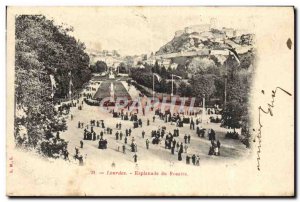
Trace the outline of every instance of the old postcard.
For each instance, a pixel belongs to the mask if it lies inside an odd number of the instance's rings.
[[[294,26],[294,7],[7,7],[7,170],[7,196],[14,196],[197,196],[295,196],[295,142],[294,111],[295,107]]]

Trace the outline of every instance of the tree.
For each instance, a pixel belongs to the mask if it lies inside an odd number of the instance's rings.
[[[198,99],[202,99],[205,94],[205,98],[211,99],[210,98],[213,94],[215,91],[214,78],[215,80],[214,75],[207,74],[201,75],[203,74],[197,74],[191,79],[192,89],[193,95],[197,97]]]
[[[98,61],[95,63],[95,67],[94,72],[97,73],[101,73],[107,70],[107,64],[103,61]]]
[[[153,69],[153,73],[157,73],[160,74],[160,66],[158,65],[158,61],[156,61],[154,66]]]
[[[178,89],[178,92],[181,97],[190,97],[192,94],[192,89],[190,85],[185,82],[181,81],[183,82],[180,82]]]
[[[117,69],[118,67],[119,73],[127,73],[128,71],[127,72],[127,67],[125,63],[123,62],[122,62],[118,65]]]
[[[185,65],[181,64],[178,64],[177,68],[175,69],[173,69],[169,68],[168,71],[169,69],[168,74],[168,76],[171,80],[171,74],[173,74],[179,76],[183,78],[187,78],[187,74],[188,76]]]
[[[132,56],[125,56],[124,61],[124,62],[128,68],[129,68],[133,67],[134,61]]]
[[[15,120],[15,137],[17,145],[24,145],[22,146],[37,148],[50,137],[48,134],[66,129],[66,124],[62,117],[55,109],[52,94],[52,83],[49,75],[53,75],[55,80],[56,86],[54,98],[61,97],[68,95],[70,77],[69,72],[72,72],[72,79],[75,90],[81,87],[83,83],[90,79],[89,57],[85,51],[85,45],[68,34],[73,28],[54,25],[54,22],[41,15],[21,15],[16,17],[15,31],[15,78],[16,106],[17,112],[23,111],[22,115],[17,116]],[[26,128],[26,136],[22,137],[19,132],[22,125]]]
[[[162,65],[161,70],[161,76],[164,78],[168,78],[168,74],[169,75],[164,65],[163,67]]]
[[[192,74],[200,73],[205,71],[205,70],[209,68],[213,68],[216,67],[215,62],[212,60],[208,58],[206,58],[194,57],[188,65],[188,72]]]
[[[228,68],[228,72],[227,93],[227,104],[222,108],[225,108],[222,115],[223,122],[223,126],[234,128],[238,128],[242,127],[244,132],[249,130],[249,101],[248,99],[250,90],[250,86],[252,79],[252,72],[249,72],[248,70],[237,65],[236,61],[232,58],[229,57],[227,61]]]
[[[214,81],[215,85],[215,92],[213,96],[214,97],[219,100],[218,104],[222,106],[224,102],[224,92],[225,88],[224,77],[222,76],[216,76]]]
[[[228,103],[227,101],[226,107],[223,111],[222,116],[223,123],[221,124],[224,126],[226,126],[230,128],[240,128],[241,126],[241,119],[243,115],[243,109],[240,104],[239,102],[235,101],[229,101]]]

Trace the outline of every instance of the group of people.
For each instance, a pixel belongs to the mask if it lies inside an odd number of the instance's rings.
[[[96,139],[99,139],[99,134],[97,138],[96,133],[97,132],[93,131],[93,127],[91,127],[91,131],[89,131],[86,129],[84,129],[83,141],[84,140],[89,140],[96,141]]]
[[[79,161],[79,165],[82,166],[84,165],[83,158],[83,157],[80,153],[78,148],[76,146],[75,148],[75,153],[74,157],[73,155],[74,159]]]
[[[166,122],[177,122],[177,128],[175,129],[173,134],[170,132],[166,133],[166,126],[157,129],[159,130],[152,130],[151,135],[151,139],[146,139],[146,149],[150,149],[149,148],[150,141],[153,144],[159,144],[165,137],[165,149],[169,149],[174,156],[176,151],[178,157],[178,161],[182,161],[182,154],[186,152],[186,164],[191,164],[198,166],[200,161],[200,156],[195,154],[191,155],[187,151],[191,142],[191,134],[185,134],[183,138],[184,142],[180,142],[180,140],[176,138],[179,137],[179,131],[178,127],[182,127],[183,122],[187,119],[191,130],[195,130],[195,125],[197,125],[196,129],[196,133],[199,136],[204,137],[205,129],[199,128],[198,124],[200,123],[197,118],[194,123],[193,118],[182,118],[179,113],[175,114],[167,113],[169,112],[161,113],[160,111],[155,114],[158,115],[160,119]],[[90,140],[94,141],[99,140],[98,149],[107,149],[108,141],[102,137],[105,133],[112,134],[112,128],[106,127],[103,120],[90,120],[91,131],[88,131],[88,123],[86,126],[87,129],[84,129],[84,135],[83,140]],[[129,145],[128,140],[131,135],[132,129],[125,128],[125,137],[122,131],[122,123],[118,122],[116,125],[115,140],[119,140],[123,141],[121,145],[117,146],[117,150],[119,151],[121,146],[123,154],[127,153],[126,152],[126,147],[127,143],[130,151],[134,153],[133,160],[137,163],[137,156],[138,146],[133,136]],[[122,111],[117,113],[112,110],[113,117],[121,118],[121,120],[126,120],[134,122],[133,128],[142,127],[142,119],[138,118],[138,114],[134,113],[125,113]],[[220,155],[220,146],[221,144],[219,140],[215,141],[216,139],[214,130],[210,129],[208,132],[208,138],[211,142],[211,146],[209,151],[209,155]],[[100,132],[98,136],[92,127],[100,127],[106,130]],[[78,128],[84,128],[84,123],[78,121]],[[145,137],[145,131],[143,130],[141,134],[143,139]],[[147,126],[150,126],[150,121],[151,120],[147,119]],[[151,121],[155,122],[156,116],[154,115]],[[81,148],[83,148],[83,141],[80,141]]]
[[[77,100],[77,102],[72,100],[71,102],[63,103],[59,102],[58,104],[60,104],[60,106],[58,106],[58,112],[61,114],[68,114],[70,113],[70,109],[73,107],[76,107],[77,105],[78,102],[79,104],[79,100]]]
[[[220,154],[220,148],[221,144],[219,140],[215,141],[216,140],[211,140],[211,145],[209,149],[208,155],[214,155],[219,156]]]
[[[191,136],[190,135],[186,135],[185,133],[184,138],[185,145],[186,144],[190,144],[191,138]]]
[[[181,141],[180,144],[178,139],[177,142],[174,136],[175,135],[171,135],[173,134],[169,132],[166,136],[165,139],[165,149],[169,149],[171,150],[171,154],[174,155],[175,153],[175,149],[176,147],[176,151],[178,154],[178,160],[181,161],[182,159],[182,154],[184,150],[183,144]],[[187,147],[185,147],[185,151],[187,151]]]
[[[162,121],[163,119],[165,123],[170,122],[171,122],[172,125],[174,121],[175,122],[177,127],[183,127],[183,123],[188,123],[190,124],[190,128],[191,130],[195,130],[195,125],[198,125],[200,122],[198,118],[194,122],[193,117],[188,118],[183,115],[185,113],[175,113],[171,114],[170,111],[161,112],[159,109],[155,111],[155,113]],[[192,113],[193,115],[195,114],[193,113]],[[154,116],[153,119],[154,121]]]
[[[82,95],[88,99],[92,99],[93,98],[93,94],[91,93],[83,93],[84,94]]]
[[[194,153],[192,156],[186,155],[186,164],[190,165],[188,164],[190,164],[190,160],[192,160],[192,164],[196,166],[200,166],[200,157],[198,154],[197,157]]]
[[[107,139],[104,139],[103,137],[105,133],[108,134],[112,134],[112,129],[110,128],[106,128],[106,130],[100,131],[100,133],[101,134],[97,135],[93,128],[93,126],[91,126],[90,131],[88,131],[86,127],[84,130],[83,136],[83,140],[87,140],[94,141],[99,140],[98,144],[98,148],[101,149],[107,149],[107,145],[108,143]],[[81,139],[80,144],[80,148],[83,148],[83,142]],[[96,125],[92,123],[92,120],[90,125]]]
[[[114,118],[118,118],[121,117],[121,120],[128,120],[133,122],[133,128],[135,128],[142,127],[143,123],[142,124],[142,120],[140,117],[139,119],[136,113],[134,113],[130,112],[128,115],[128,112],[124,113],[123,110],[120,112],[115,112],[113,109],[112,112],[110,113],[112,113]],[[121,126],[121,123],[119,123],[119,126]],[[116,127],[119,129],[122,129],[120,128]],[[149,125],[149,121],[148,124],[146,125]]]
[[[107,145],[108,143],[107,139],[103,139],[101,138],[98,143],[98,149],[107,149]]]
[[[157,130],[152,130],[151,134],[152,140],[152,144],[159,144],[161,140],[161,138],[163,138],[165,134],[165,128],[160,129],[160,128]]]
[[[123,135],[122,131],[119,132],[118,130],[115,134],[115,139],[118,140],[120,139],[121,141],[123,137]]]
[[[94,120],[90,120],[90,125],[93,126],[104,128],[105,128],[104,120],[96,120],[98,121]]]
[[[116,129],[121,130],[122,129],[122,125],[121,122],[120,122],[116,124]]]

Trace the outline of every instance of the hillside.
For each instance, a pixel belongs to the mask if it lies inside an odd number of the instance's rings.
[[[253,35],[251,34],[245,33],[238,35],[233,36],[229,34],[222,30],[214,29],[209,29],[211,30],[200,32],[195,32],[189,33],[185,32],[178,36],[176,34],[171,41],[161,47],[156,53],[156,55],[161,55],[173,53],[184,52],[188,52],[197,51],[205,49],[215,49],[220,50],[230,48],[237,48],[251,46],[253,42]]]

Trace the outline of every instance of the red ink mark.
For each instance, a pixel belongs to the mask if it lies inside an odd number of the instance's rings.
[[[10,169],[9,168],[9,173],[13,173],[13,165],[14,163],[12,155],[10,158],[9,156],[9,167]]]

